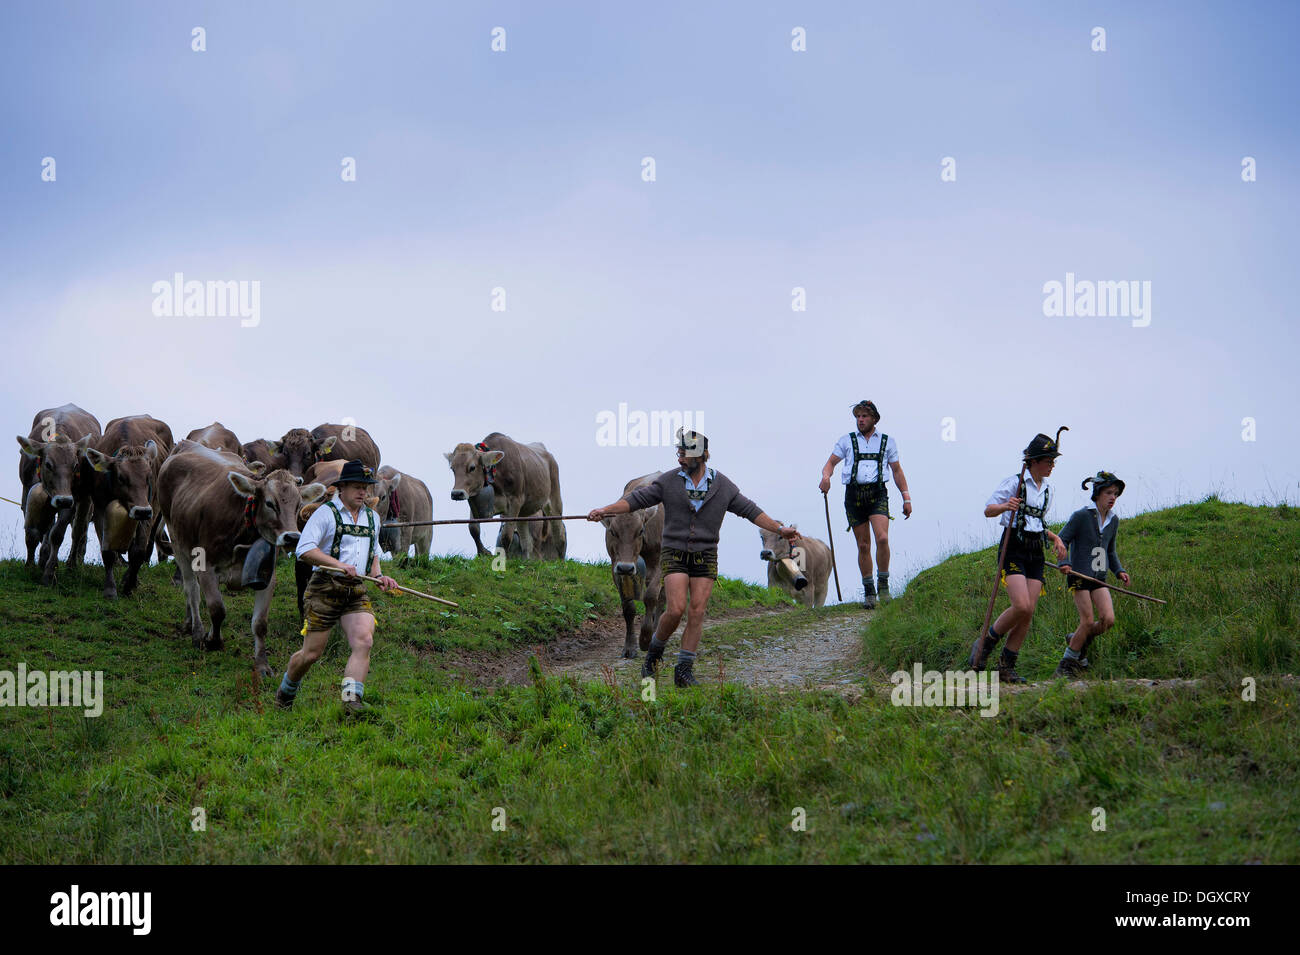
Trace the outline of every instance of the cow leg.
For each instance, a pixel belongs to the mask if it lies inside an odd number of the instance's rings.
[[[659,565],[657,561],[652,565],[647,565],[647,577],[644,595],[645,611],[640,629],[639,642],[642,647],[648,647],[666,605],[666,595],[662,588],[662,580]]]
[[[252,622],[252,629],[254,641],[254,667],[262,677],[272,676],[274,672],[269,662],[266,640],[268,629],[268,620],[269,608],[275,585],[276,575],[274,569],[268,587],[256,593]]]
[[[90,511],[90,504],[88,500],[84,499],[76,502],[72,526],[72,543],[67,568],[70,572],[75,570],[84,563],[87,540],[87,535]]]
[[[827,591],[828,587],[826,582],[823,582],[816,586],[813,607],[820,607],[824,606],[827,596]]]
[[[220,631],[226,612],[220,591],[218,574],[210,568],[197,573],[211,623],[211,629],[204,642],[203,648],[207,650],[220,650],[225,646]]]
[[[135,591],[138,581],[138,576],[141,566],[146,564],[155,547],[154,530],[157,524],[151,520],[148,523],[139,520],[128,551],[128,565],[121,590],[122,596],[128,596]]]
[[[26,567],[30,570],[37,568],[36,555],[36,549],[44,542],[46,537],[37,526],[25,527],[25,539],[27,552]],[[42,548],[40,556],[40,565],[43,570],[47,555],[46,550]]]
[[[200,611],[200,587],[197,575],[189,563],[178,561],[178,568],[181,572],[186,605],[186,614],[183,630],[190,636],[195,649],[201,648],[204,634]]]
[[[625,642],[622,654],[622,658],[635,659],[638,655],[638,649],[634,639],[634,623],[636,615],[635,601],[624,598],[621,601],[621,608],[625,622]],[[616,578],[615,583],[617,589],[618,583]]]
[[[471,523],[468,525],[471,536],[475,543],[476,549],[476,556],[493,556],[483,545],[481,539],[481,525],[477,523]],[[480,503],[482,492],[469,499],[471,517],[478,518],[492,517],[491,513],[484,513],[490,509]]]
[[[304,616],[304,594],[312,573],[312,565],[304,561],[295,560],[295,579],[297,595],[297,601],[300,618]]]
[[[53,584],[55,580],[58,562],[58,556],[67,528],[72,516],[72,508],[63,508],[58,510],[52,527],[47,530],[45,536],[46,547],[44,552],[43,565],[42,584],[48,586]]]
[[[105,599],[116,600],[118,596],[113,573],[114,565],[118,558],[116,553],[108,549],[105,540],[107,514],[97,511],[94,518],[96,534],[100,546],[105,576],[105,582],[102,594]]]

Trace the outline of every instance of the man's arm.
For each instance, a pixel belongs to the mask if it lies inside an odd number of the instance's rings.
[[[783,525],[771,518],[764,512],[760,512],[751,522],[766,531],[779,533],[786,539],[793,542],[802,538],[795,528]]]
[[[824,493],[829,492],[830,480],[835,468],[843,458],[834,453],[832,453],[823,467],[821,480],[819,484],[819,489]]]
[[[903,496],[904,502],[903,509],[905,519],[910,518],[912,511],[911,499],[907,484],[907,480],[901,467],[901,462],[895,461],[890,464],[895,483]]]

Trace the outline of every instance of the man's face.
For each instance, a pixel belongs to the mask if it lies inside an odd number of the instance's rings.
[[[868,411],[865,410],[857,412],[855,416],[859,432],[866,434],[874,425],[877,419]]]
[[[350,482],[338,486],[340,500],[351,509],[356,510],[362,506],[367,496],[368,485]]]
[[[1112,485],[1103,489],[1097,496],[1097,506],[1103,510],[1108,511],[1113,507],[1118,496],[1118,491],[1117,487]]]

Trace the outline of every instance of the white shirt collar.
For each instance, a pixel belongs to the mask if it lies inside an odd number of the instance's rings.
[[[1099,524],[1099,530],[1103,530],[1116,515],[1113,506],[1103,522]],[[1100,511],[1095,502],[1088,504],[1088,509],[1094,513],[1094,520],[1098,519],[1100,515]]]

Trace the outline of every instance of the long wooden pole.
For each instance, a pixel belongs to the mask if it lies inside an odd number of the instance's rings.
[[[503,522],[518,522],[564,520],[587,520],[587,515],[548,516],[542,515],[527,517],[516,517],[452,519],[406,522],[384,522],[384,528],[480,523]]]
[[[1063,573],[1089,581],[1111,590],[1139,598],[1162,604],[1168,604],[1166,600],[1149,596],[1106,583],[1096,578],[1077,572],[1072,569],[1066,570],[1059,565],[1045,560],[1045,565],[1059,570]]]
[[[832,558],[832,565],[837,594],[837,601],[842,602],[842,597],[836,564],[833,540],[834,536],[831,526],[829,511],[828,492],[823,492],[828,532],[828,537]]]
[[[429,600],[453,607],[459,607],[457,603],[412,589],[399,584],[395,589]],[[379,583],[381,578],[366,575],[355,575],[368,581]],[[345,572],[337,569],[329,568],[327,572],[335,575],[346,576]]]

